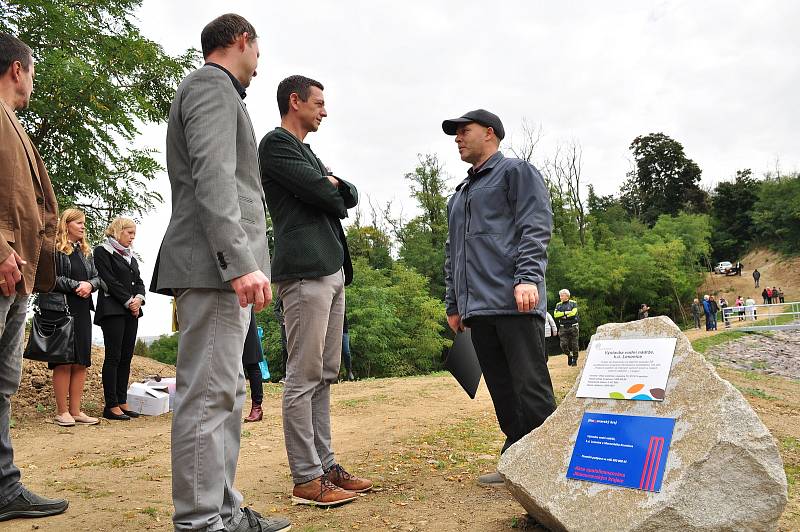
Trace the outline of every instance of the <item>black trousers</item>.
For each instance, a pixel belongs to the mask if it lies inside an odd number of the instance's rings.
[[[467,323],[471,330],[471,336],[487,386],[493,401],[496,414],[501,430],[507,437],[501,452],[542,424],[555,409],[555,402],[552,384],[547,364],[544,335],[544,319],[538,316],[526,315],[484,316],[470,318]]]
[[[102,379],[106,409],[127,403],[127,392],[130,369],[138,328],[138,318],[128,315],[108,316],[102,319],[101,326],[103,332],[105,349],[105,359],[102,370]]]
[[[244,371],[249,382],[251,399],[252,403],[260,405],[263,400],[263,388],[262,375],[259,363],[244,364]]]
[[[286,331],[285,324],[281,324],[281,354],[283,374],[285,378],[286,373],[288,357],[288,341]]]

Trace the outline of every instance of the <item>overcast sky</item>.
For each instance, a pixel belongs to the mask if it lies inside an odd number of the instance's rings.
[[[629,143],[638,135],[661,131],[678,140],[703,171],[703,186],[732,177],[737,169],[750,168],[758,175],[775,168],[777,159],[785,172],[800,168],[797,127],[800,117],[797,95],[800,90],[800,40],[797,33],[800,3],[788,1],[543,2],[530,0],[494,2],[448,1],[308,1],[292,2],[226,1],[224,9],[244,15],[258,31],[261,58],[246,100],[258,138],[280,123],[274,94],[279,81],[290,74],[303,74],[324,83],[328,119],[306,139],[325,164],[360,188],[363,203],[393,201],[407,216],[415,211],[403,175],[414,168],[418,153],[437,153],[455,184],[467,169],[460,160],[452,138],[441,133],[441,121],[482,106],[501,116],[507,132],[505,146],[518,137],[523,117],[543,127],[544,137],[536,153],[539,160],[547,159],[557,144],[574,139],[583,146],[583,177],[602,194],[616,193],[630,167]],[[220,2],[146,0],[137,16],[143,33],[174,55],[192,46],[199,49],[202,26],[224,12]],[[168,179],[165,173],[153,184],[168,200],[141,222],[135,246],[143,258],[143,277],[147,285],[170,212]],[[170,327],[168,298],[150,293],[139,330],[141,336],[168,333]],[[163,151],[166,125],[146,127],[139,144]]]

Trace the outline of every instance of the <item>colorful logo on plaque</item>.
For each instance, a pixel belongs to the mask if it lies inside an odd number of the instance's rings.
[[[652,388],[648,391],[643,391],[646,385],[639,383],[630,386],[625,392],[613,391],[609,393],[609,398],[616,399],[641,400],[663,400],[665,395],[664,389],[660,388]]]

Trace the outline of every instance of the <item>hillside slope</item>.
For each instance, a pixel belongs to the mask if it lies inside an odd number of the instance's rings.
[[[730,302],[734,302],[737,296],[747,297],[751,294],[757,303],[761,303],[761,292],[766,286],[782,288],[786,295],[786,301],[797,301],[800,297],[800,257],[786,258],[772,251],[760,249],[749,253],[742,259],[743,269],[741,276],[730,276],[707,274],[705,282],[698,290],[702,293],[725,297]],[[754,269],[758,269],[761,274],[759,289],[754,288],[754,283],[752,275]]]

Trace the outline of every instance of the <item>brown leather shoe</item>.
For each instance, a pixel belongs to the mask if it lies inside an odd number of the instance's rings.
[[[357,498],[357,494],[351,491],[344,490],[330,482],[325,475],[311,481],[301,484],[295,485],[292,494],[292,503],[324,507],[336,506],[350,502]]]
[[[340,488],[357,493],[367,492],[373,488],[373,481],[367,479],[363,479],[349,473],[338,464],[334,464],[325,474],[329,481]]]
[[[261,421],[263,417],[263,413],[262,406],[254,403],[251,407],[251,410],[249,414],[244,420],[244,422],[254,422]]]

